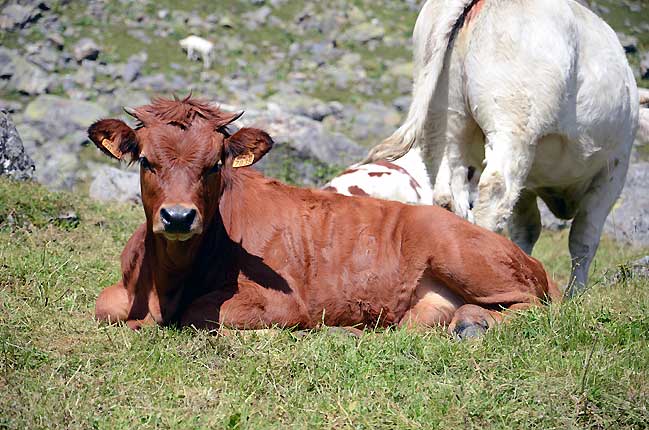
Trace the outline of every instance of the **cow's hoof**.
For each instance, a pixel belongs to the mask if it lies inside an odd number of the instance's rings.
[[[487,330],[488,326],[487,322],[483,320],[477,323],[469,323],[461,322],[457,324],[452,333],[457,337],[458,340],[464,340],[477,338],[482,337]]]

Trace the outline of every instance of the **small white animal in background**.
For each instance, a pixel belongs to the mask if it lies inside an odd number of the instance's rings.
[[[210,68],[212,55],[213,55],[214,44],[206,39],[193,35],[191,35],[179,41],[180,45],[187,53],[188,59],[192,60],[203,59],[204,67],[206,69]]]

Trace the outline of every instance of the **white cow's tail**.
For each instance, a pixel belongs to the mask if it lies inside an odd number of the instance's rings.
[[[429,106],[435,93],[444,65],[445,58],[454,36],[468,11],[477,0],[446,0],[441,12],[436,17],[426,13],[429,3],[441,0],[428,0],[419,15],[415,27],[413,38],[415,45],[415,50],[426,50],[426,55],[420,56],[422,66],[415,78],[415,84],[413,88],[413,98],[406,120],[392,135],[376,146],[372,148],[363,163],[370,163],[383,159],[394,160],[399,158],[409,151],[424,128]],[[436,20],[428,34],[418,34],[419,27],[431,28],[430,24],[426,26],[421,20]]]

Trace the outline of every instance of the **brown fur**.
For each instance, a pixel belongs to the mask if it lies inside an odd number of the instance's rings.
[[[122,280],[101,292],[96,305],[96,318],[108,321],[125,321],[133,328],[152,323],[213,328],[222,325],[239,328],[263,328],[274,324],[307,328],[321,324],[347,326],[404,324],[461,326],[499,321],[499,309],[540,303],[546,299],[560,299],[560,294],[539,262],[525,254],[509,240],[467,222],[440,208],[429,206],[412,206],[365,197],[347,197],[319,190],[299,189],[265,177],[251,168],[232,168],[232,158],[243,151],[255,152],[255,162],[270,149],[273,140],[260,130],[244,129],[231,136],[221,128],[233,117],[192,99],[178,101],[159,100],[136,111],[142,125],[136,131],[138,157],[147,156],[148,164],[142,167],[142,195],[147,221],[135,231],[122,253]],[[158,229],[159,208],[170,203],[196,207],[200,221],[187,241],[172,240]],[[90,129],[107,130],[130,135],[121,125],[101,121]],[[91,131],[90,136],[98,146],[102,145]]]

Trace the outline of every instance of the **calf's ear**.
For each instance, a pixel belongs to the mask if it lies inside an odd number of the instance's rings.
[[[110,156],[119,160],[123,160],[127,157],[130,157],[130,161],[137,159],[139,155],[139,149],[136,135],[134,130],[121,120],[113,119],[103,119],[92,124],[88,129],[88,135],[91,141],[103,152]]]
[[[253,164],[260,160],[272,147],[274,142],[270,136],[265,132],[261,130],[253,128],[243,128],[225,140],[226,163],[232,163],[232,167],[236,168],[248,166]]]

